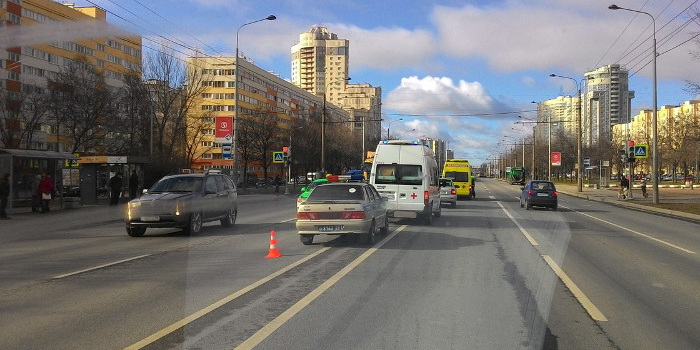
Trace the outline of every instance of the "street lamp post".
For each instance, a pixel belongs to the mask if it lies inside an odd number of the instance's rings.
[[[402,121],[403,119],[402,117],[396,120],[390,120],[387,128],[387,141],[389,140],[390,134],[390,127],[392,123],[398,121]]]
[[[550,74],[550,77],[555,77],[564,78],[568,79],[573,80],[577,87],[578,98],[577,123],[577,163],[576,167],[577,173],[577,191],[582,193],[582,177],[581,173],[582,169],[582,142],[581,111],[581,98],[582,100],[581,92],[582,88],[579,82],[575,79],[571,77],[554,74]],[[580,81],[583,82],[583,79]]]
[[[237,29],[236,36],[235,66],[234,73],[235,82],[234,83],[234,115],[233,148],[232,153],[233,151],[234,172],[236,184],[238,184],[240,180],[239,175],[239,170],[238,142],[239,130],[238,132],[239,120],[238,116],[239,104],[239,93],[238,84],[240,75],[239,72],[239,31],[245,26],[267,20],[275,20],[277,16],[270,15],[265,18],[246,23],[242,25]]]
[[[291,127],[289,130],[289,146],[288,151],[289,153],[287,163],[287,179],[285,189],[285,193],[283,194],[287,195],[290,194],[289,189],[289,184],[292,180],[291,175],[291,166],[292,162],[291,161],[292,139],[292,131],[300,129],[304,127],[300,126],[298,127]]]
[[[653,200],[653,204],[658,204],[659,200],[658,183],[659,179],[658,174],[658,157],[657,122],[657,56],[656,31],[655,18],[650,13],[642,11],[625,8],[612,4],[608,8],[612,10],[623,10],[647,15],[652,19],[653,27],[653,99],[652,122],[652,168]]]

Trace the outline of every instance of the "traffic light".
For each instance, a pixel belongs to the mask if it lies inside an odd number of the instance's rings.
[[[621,158],[622,162],[625,163],[628,161],[628,157],[627,150],[624,148],[618,150]]]
[[[634,141],[630,140],[629,142],[628,140],[628,150],[627,154],[628,162],[632,163],[635,162],[635,158],[634,145],[635,145]]]
[[[284,146],[283,149],[283,158],[285,162],[285,165],[289,164],[288,163],[288,161],[291,155],[291,147]]]

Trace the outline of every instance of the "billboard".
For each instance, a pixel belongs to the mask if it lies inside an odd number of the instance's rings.
[[[215,116],[215,142],[220,143],[232,143],[233,137],[233,116]]]
[[[554,166],[561,166],[561,153],[559,152],[552,152],[551,155],[551,164]]]

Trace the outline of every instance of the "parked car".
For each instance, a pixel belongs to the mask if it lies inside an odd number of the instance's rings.
[[[673,179],[672,175],[668,174],[663,174],[662,176],[661,174],[660,180],[663,181],[671,181]]]
[[[301,242],[306,245],[312,244],[315,235],[323,234],[334,235],[355,235],[364,239],[365,243],[374,244],[377,238],[377,231],[385,235],[388,231],[387,200],[383,198],[372,185],[361,182],[353,182],[341,183],[335,182],[318,185],[309,195],[305,202],[298,206],[296,226]]]
[[[445,204],[449,204],[451,208],[455,208],[457,204],[457,193],[452,179],[448,178],[440,178],[439,180],[441,205]]]
[[[520,208],[525,207],[528,211],[532,206],[548,207],[557,210],[558,202],[558,194],[553,182],[541,180],[529,180],[521,189],[522,191],[520,197]]]
[[[140,197],[128,202],[125,218],[126,230],[129,236],[136,237],[143,236],[147,228],[164,227],[171,227],[182,228],[186,234],[196,234],[200,232],[203,223],[218,220],[225,227],[232,227],[235,223],[237,216],[237,190],[235,184],[228,176],[218,173],[209,173],[205,174],[182,174],[166,176],[157,182]]]

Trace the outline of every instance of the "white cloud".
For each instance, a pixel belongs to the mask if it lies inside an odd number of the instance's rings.
[[[406,78],[402,78],[400,85],[388,94],[384,103],[386,109],[408,114],[458,115],[483,115],[503,110],[503,105],[492,97],[488,93],[479,82],[468,82],[461,80],[456,84],[449,77],[434,77],[428,76],[422,79],[415,76]]]
[[[364,29],[354,26],[339,24],[329,25],[329,30],[335,33],[342,33],[342,38],[349,39],[351,47],[350,57],[352,69],[372,68],[385,69],[396,69],[404,67],[427,66],[436,49],[434,38],[430,32],[418,29],[412,30],[401,28],[380,28]]]
[[[534,87],[536,84],[536,80],[531,76],[526,76],[521,79],[523,84],[530,87]]]
[[[440,47],[445,54],[455,58],[483,58],[495,70],[507,72],[535,69],[543,70],[556,69],[578,72],[590,70],[602,65],[619,62],[634,71],[640,69],[644,64],[636,64],[635,58],[641,50],[622,58],[639,33],[651,34],[649,19],[644,16],[634,19],[634,14],[608,10],[608,0],[594,0],[582,2],[565,2],[545,0],[533,1],[511,0],[499,6],[478,6],[469,5],[459,8],[437,6],[431,16],[438,29]],[[687,52],[694,47],[689,43],[658,58],[664,62],[658,76],[668,78],[686,78],[691,59]],[[661,39],[683,23],[684,19],[677,19],[662,31],[661,25],[680,12],[683,8],[669,9],[657,20],[657,38]],[[671,48],[689,37],[694,25],[686,28],[664,45],[659,39],[660,52]],[[651,64],[639,73],[651,76]],[[651,41],[640,45],[641,49],[651,48]],[[636,8],[639,4],[628,4],[628,8]],[[657,14],[660,9],[646,9]]]

